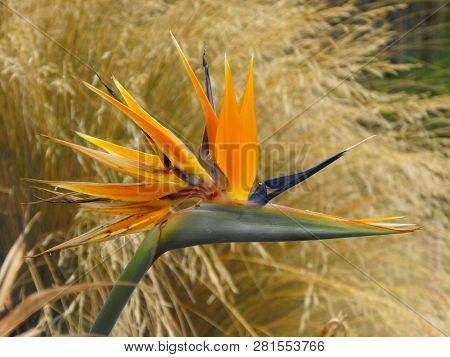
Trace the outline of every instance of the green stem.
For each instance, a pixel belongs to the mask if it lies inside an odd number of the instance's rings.
[[[160,233],[159,229],[153,229],[142,242],[120,277],[118,283],[134,284],[132,286],[120,285],[115,285],[111,291],[95,321],[90,331],[92,335],[108,336],[140,280],[141,280],[155,260],[155,256],[157,252],[158,242]]]

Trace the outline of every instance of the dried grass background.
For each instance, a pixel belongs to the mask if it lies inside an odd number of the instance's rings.
[[[245,336],[319,335],[329,321],[345,321],[335,333],[356,336],[435,336],[450,331],[450,297],[448,211],[448,130],[449,96],[390,90],[396,82],[396,75],[411,65],[390,62],[388,49],[367,64],[371,57],[398,37],[385,18],[401,4],[397,1],[370,1],[363,5],[353,1],[147,1],[41,1],[23,0],[6,2],[73,53],[106,76],[112,72],[157,117],[195,146],[199,144],[203,119],[195,95],[170,40],[169,29],[178,37],[198,74],[202,76],[201,51],[206,42],[217,99],[222,94],[223,58],[225,51],[231,63],[237,88],[241,91],[250,55],[255,55],[256,109],[263,152],[260,177],[304,168],[374,133],[379,135],[300,187],[282,196],[277,202],[311,210],[351,217],[402,215],[423,225],[422,231],[402,236],[266,245],[257,244],[198,247],[166,254],[143,280],[113,331],[113,335],[152,336]],[[130,121],[84,89],[72,76],[99,84],[91,71],[4,7],[0,5],[0,256],[2,260],[33,212],[42,211],[42,216],[25,237],[29,249],[42,249],[88,229],[101,218],[63,206],[28,206],[21,203],[35,200],[23,177],[110,181],[123,178],[37,136],[40,132],[76,142],[75,130],[134,147],[143,147],[144,139]],[[80,248],[27,262],[17,279],[12,300],[16,304],[32,291],[75,282],[115,281],[141,240],[140,235],[109,243]],[[110,288],[103,287],[61,299],[33,316],[21,329],[37,326],[40,335],[86,334]],[[290,125],[265,141],[283,124],[295,116]],[[370,82],[381,78],[386,85],[373,89]],[[274,157],[273,145],[285,148],[283,155]]]

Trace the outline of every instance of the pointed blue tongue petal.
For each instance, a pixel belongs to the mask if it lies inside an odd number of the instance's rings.
[[[266,180],[258,184],[255,190],[250,196],[249,201],[256,204],[263,205],[289,189],[304,181],[316,173],[320,171],[341,157],[347,152],[364,142],[374,137],[374,135],[358,143],[319,163],[304,171],[276,178]],[[271,189],[270,193],[268,189]]]

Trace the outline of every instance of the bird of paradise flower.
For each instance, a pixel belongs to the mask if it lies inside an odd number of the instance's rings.
[[[125,271],[120,280],[137,282],[155,259],[166,251],[201,244],[232,242],[255,242],[294,241],[394,234],[414,231],[418,227],[413,224],[385,222],[399,217],[387,217],[375,219],[348,219],[275,205],[263,207],[277,196],[305,180],[340,158],[353,147],[348,148],[304,171],[255,183],[258,164],[258,143],[254,99],[253,60],[251,60],[244,92],[238,102],[229,65],[225,59],[225,87],[220,114],[216,112],[207,62],[204,54],[205,80],[205,91],[178,43],[172,34],[173,40],[200,102],[206,123],[200,152],[198,158],[182,140],[141,107],[128,91],[113,76],[113,80],[120,95],[102,80],[107,92],[83,82],[89,89],[116,107],[137,124],[142,131],[153,152],[152,154],[124,147],[81,133],[77,134],[101,150],[93,149],[46,136],[57,143],[64,145],[138,181],[134,183],[104,183],[34,180],[32,181],[63,189],[64,192],[40,188],[52,195],[44,201],[71,203],[88,210],[118,216],[116,220],[100,226],[45,251],[39,255],[86,244],[106,241],[121,236],[160,227],[158,235],[149,235],[138,250],[135,261],[128,264],[135,267],[141,253],[146,257],[138,274]],[[107,335],[132,291],[129,287],[115,286],[107,303],[121,294],[120,304],[104,307],[92,331]],[[116,309],[115,317],[110,317],[111,306]]]

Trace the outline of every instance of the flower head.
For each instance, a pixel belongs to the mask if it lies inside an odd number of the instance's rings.
[[[241,207],[244,203],[250,205],[250,211],[263,210],[261,218],[270,220],[273,215],[269,210],[278,210],[292,219],[311,228],[318,237],[334,237],[399,233],[414,230],[415,225],[385,223],[389,218],[365,220],[351,220],[281,207],[271,208],[258,208],[285,191],[310,177],[344,155],[349,149],[344,150],[305,171],[263,181],[255,185],[258,163],[258,149],[257,130],[254,103],[253,62],[251,58],[245,89],[238,101],[235,91],[229,63],[225,59],[225,87],[220,113],[216,114],[205,53],[204,60],[206,83],[206,93],[175,38],[172,38],[199,99],[205,120],[204,138],[198,158],[180,138],[140,106],[130,93],[113,77],[114,83],[120,96],[102,80],[106,87],[106,92],[84,82],[87,87],[129,117],[142,131],[153,153],[139,151],[124,147],[81,133],[76,133],[97,148],[93,149],[46,136],[49,139],[66,146],[136,180],[136,183],[99,183],[32,180],[36,182],[64,189],[64,192],[45,189],[52,196],[44,201],[78,204],[82,209],[118,216],[116,220],[101,226],[50,249],[45,253],[89,243],[105,241],[123,235],[147,230],[164,221],[172,214],[205,202],[225,203]]]

